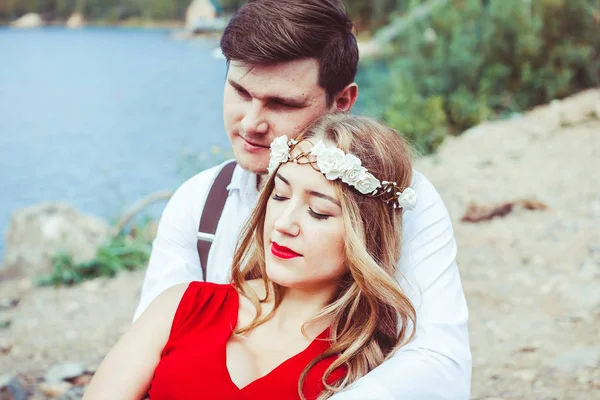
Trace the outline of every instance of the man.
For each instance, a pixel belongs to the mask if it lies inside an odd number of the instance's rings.
[[[358,60],[358,52],[351,22],[334,0],[251,0],[233,16],[222,37],[221,47],[229,65],[224,91],[224,124],[238,164],[228,187],[228,195],[208,258],[206,280],[221,283],[228,282],[232,258],[238,234],[255,203],[262,175],[267,171],[271,140],[280,135],[295,136],[323,113],[349,111],[357,99],[358,89],[354,81]],[[416,209],[404,214],[403,254],[399,264],[398,278],[417,310],[417,334],[415,339],[390,359],[357,382],[349,389],[333,397],[334,400],[367,399],[469,399],[471,364],[467,326],[467,308],[455,259],[456,246],[448,213],[437,192],[425,177],[415,171],[412,187],[417,192],[419,201]],[[197,231],[207,194],[222,165],[200,173],[183,184],[175,193],[165,208],[159,225],[135,318],[139,316],[152,300],[165,289],[173,285],[203,278],[197,247]]]

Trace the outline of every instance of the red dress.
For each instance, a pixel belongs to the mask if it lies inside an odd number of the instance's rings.
[[[259,378],[240,389],[232,382],[226,363],[226,344],[237,322],[239,305],[239,295],[233,286],[201,282],[191,282],[188,287],[176,311],[169,338],[163,350],[152,380],[149,395],[151,400],[186,400],[190,399],[221,400],[247,400],[251,399],[272,400],[299,399],[297,388],[300,374],[309,362],[329,348],[327,339],[328,330],[322,333],[303,351],[285,361],[263,377]],[[308,373],[303,389],[306,399],[314,399],[324,390],[321,380],[325,371],[334,360],[335,355],[316,364]],[[333,372],[327,382],[333,382],[346,372],[341,368]]]

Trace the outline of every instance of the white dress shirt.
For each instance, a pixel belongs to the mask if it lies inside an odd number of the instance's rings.
[[[456,262],[456,245],[450,219],[446,207],[432,184],[420,172],[414,171],[412,186],[418,195],[417,208],[404,213],[402,247],[398,280],[417,310],[417,329],[415,338],[387,361],[356,382],[348,389],[331,398],[335,400],[391,400],[468,399],[470,394],[471,374],[471,357],[468,334],[468,311]],[[199,223],[208,192],[222,165],[198,173],[177,189],[165,208],[159,224],[141,294],[141,299],[134,316],[134,321],[162,291],[176,284],[203,279],[196,243]],[[229,282],[233,253],[241,228],[248,217],[258,198],[255,175],[236,166],[231,182],[227,188],[229,192],[208,258],[207,281],[222,283]]]

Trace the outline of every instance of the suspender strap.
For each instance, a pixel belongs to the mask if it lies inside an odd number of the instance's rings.
[[[222,213],[228,195],[227,186],[230,184],[236,163],[233,161],[224,166],[218,174],[210,190],[204,206],[203,211],[199,225],[197,247],[203,274],[204,281],[207,281],[207,266],[208,256],[220,217]]]

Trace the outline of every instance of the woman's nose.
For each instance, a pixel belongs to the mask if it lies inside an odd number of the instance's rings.
[[[300,227],[298,221],[298,210],[291,204],[282,211],[277,217],[274,224],[274,228],[279,232],[286,235],[295,236],[299,235],[300,231]]]

